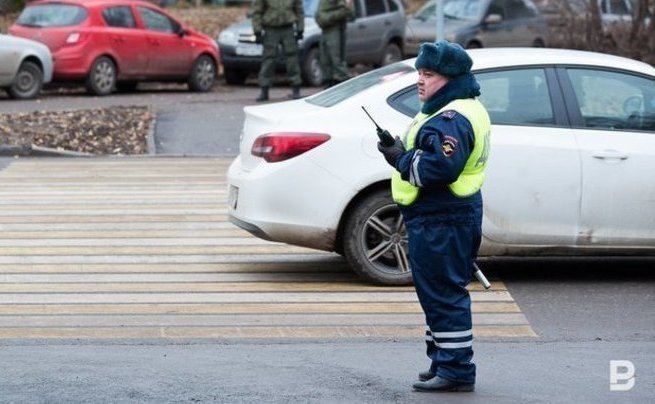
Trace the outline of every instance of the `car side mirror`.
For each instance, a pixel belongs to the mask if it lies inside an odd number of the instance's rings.
[[[503,19],[502,15],[498,14],[490,14],[484,19],[484,23],[487,24],[491,25],[495,24],[500,23]]]
[[[184,36],[188,35],[189,31],[185,28],[180,26],[177,31],[177,35],[180,37],[184,37]]]

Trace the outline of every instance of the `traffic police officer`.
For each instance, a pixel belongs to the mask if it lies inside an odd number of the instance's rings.
[[[466,287],[472,278],[474,261],[481,241],[482,199],[480,189],[489,152],[490,124],[488,113],[476,97],[481,93],[479,85],[471,72],[472,60],[461,46],[441,40],[435,43],[422,43],[415,65],[419,73],[417,85],[422,108],[412,122],[403,142],[398,137],[392,146],[377,145],[388,163],[396,169],[392,174],[392,194],[402,213],[408,234],[410,262],[416,291],[426,319],[427,356],[432,360],[429,370],[419,373],[419,381],[412,386],[418,391],[474,391],[476,369],[473,361],[471,307],[470,297]]]
[[[347,80],[350,76],[346,61],[346,29],[348,20],[354,15],[353,0],[320,0],[315,19],[322,31],[320,43],[320,57],[321,65],[325,78],[325,84],[329,87],[340,82]]]
[[[269,97],[269,90],[273,81],[278,44],[281,44],[285,57],[288,80],[293,90],[291,98],[296,99],[300,98],[300,89],[301,81],[297,42],[303,38],[304,26],[304,12],[302,0],[254,0],[252,16],[252,23],[257,43],[263,43],[263,57],[258,78],[261,91],[256,101],[266,101]]]

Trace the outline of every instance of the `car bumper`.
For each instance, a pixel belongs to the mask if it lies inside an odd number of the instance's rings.
[[[220,44],[219,46],[221,58],[221,62],[224,68],[233,69],[238,69],[252,71],[257,71],[260,69],[262,58],[261,56],[254,56],[238,55],[236,52],[236,47],[234,46]],[[281,70],[285,68],[286,64],[284,56],[280,53],[279,53],[276,59],[276,69]],[[302,65],[305,59],[307,53],[307,49],[299,48],[299,63]]]
[[[259,70],[261,63],[261,56],[254,56],[236,55],[236,46],[219,45],[222,63],[225,68],[234,68],[255,71]]]
[[[336,234],[340,218],[346,204],[353,192],[340,180],[327,172],[306,158],[298,158],[271,164],[263,161],[251,170],[245,170],[242,165],[241,158],[237,157],[228,169],[228,213],[231,222],[260,238],[327,251],[334,251]],[[312,173],[301,179],[297,173]],[[292,185],[288,178],[294,178]]]

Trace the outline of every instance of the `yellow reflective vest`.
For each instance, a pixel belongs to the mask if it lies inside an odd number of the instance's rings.
[[[451,102],[432,114],[418,113],[412,122],[404,140],[406,150],[413,150],[416,136],[423,124],[444,111],[453,110],[464,116],[472,126],[474,134],[474,147],[461,173],[455,182],[448,185],[451,192],[458,197],[466,197],[474,194],[479,191],[484,181],[484,172],[489,154],[490,144],[490,121],[488,113],[482,104],[476,99],[458,99]],[[398,204],[406,206],[410,205],[418,198],[419,188],[401,178],[401,174],[395,169],[392,174],[391,183],[393,200]]]

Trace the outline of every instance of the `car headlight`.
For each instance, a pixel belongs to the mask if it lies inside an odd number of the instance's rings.
[[[237,36],[235,32],[227,30],[223,30],[219,35],[218,40],[219,43],[233,44],[237,42]]]

